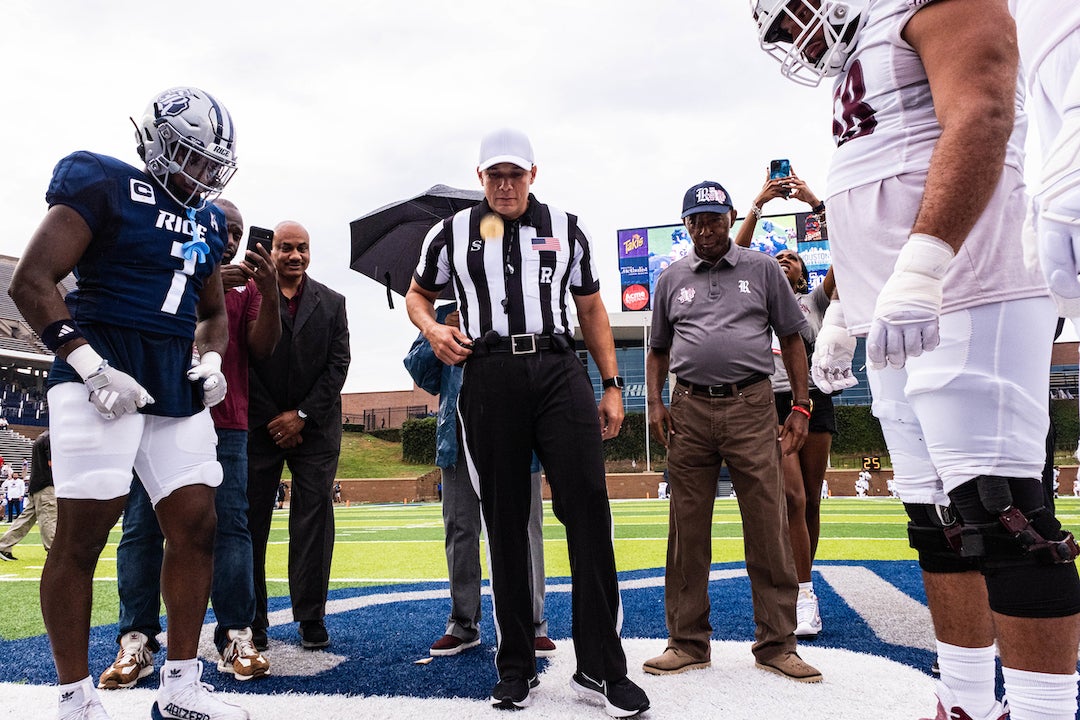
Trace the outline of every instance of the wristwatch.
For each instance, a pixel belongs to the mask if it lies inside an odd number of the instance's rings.
[[[622,376],[616,375],[612,377],[602,380],[602,389],[606,390],[613,387],[622,390],[625,384]]]
[[[811,412],[812,412],[814,408],[814,404],[812,399],[806,399],[804,400],[793,400],[791,404],[793,407],[798,406],[802,407]]]
[[[300,419],[305,420],[307,419],[308,415],[302,410],[301,409],[297,409],[297,414]]]

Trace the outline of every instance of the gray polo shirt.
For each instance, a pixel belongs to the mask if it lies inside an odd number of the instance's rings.
[[[713,266],[708,265],[691,250],[688,256],[670,265],[657,280],[653,301],[651,347],[658,350],[670,349],[670,369],[681,379],[694,384],[706,385],[737,382],[755,373],[771,374],[774,370],[771,338],[773,330],[780,337],[801,332],[808,324],[796,302],[789,283],[775,259],[761,252],[739,246],[732,242],[729,251]]]

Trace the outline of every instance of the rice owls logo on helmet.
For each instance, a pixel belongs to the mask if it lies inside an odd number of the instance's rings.
[[[157,103],[158,115],[162,117],[179,116],[191,106],[190,96],[187,92],[180,89],[175,89],[166,92],[159,96]]]

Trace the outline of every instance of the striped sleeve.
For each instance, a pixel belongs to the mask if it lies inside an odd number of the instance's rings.
[[[442,221],[433,226],[422,243],[418,264],[414,274],[414,279],[421,288],[431,292],[440,291],[450,282],[450,266],[448,252],[448,245],[452,232],[449,221]]]
[[[572,247],[571,268],[569,282],[569,290],[575,295],[589,295],[598,292],[600,287],[595,261],[592,251],[591,241],[586,230],[576,215],[568,214],[569,225]]]

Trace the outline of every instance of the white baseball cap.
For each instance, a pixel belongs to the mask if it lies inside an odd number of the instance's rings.
[[[482,171],[494,165],[506,162],[511,163],[526,170],[531,170],[534,164],[534,158],[532,146],[527,136],[521,131],[510,128],[504,128],[490,132],[481,141],[478,169]]]

